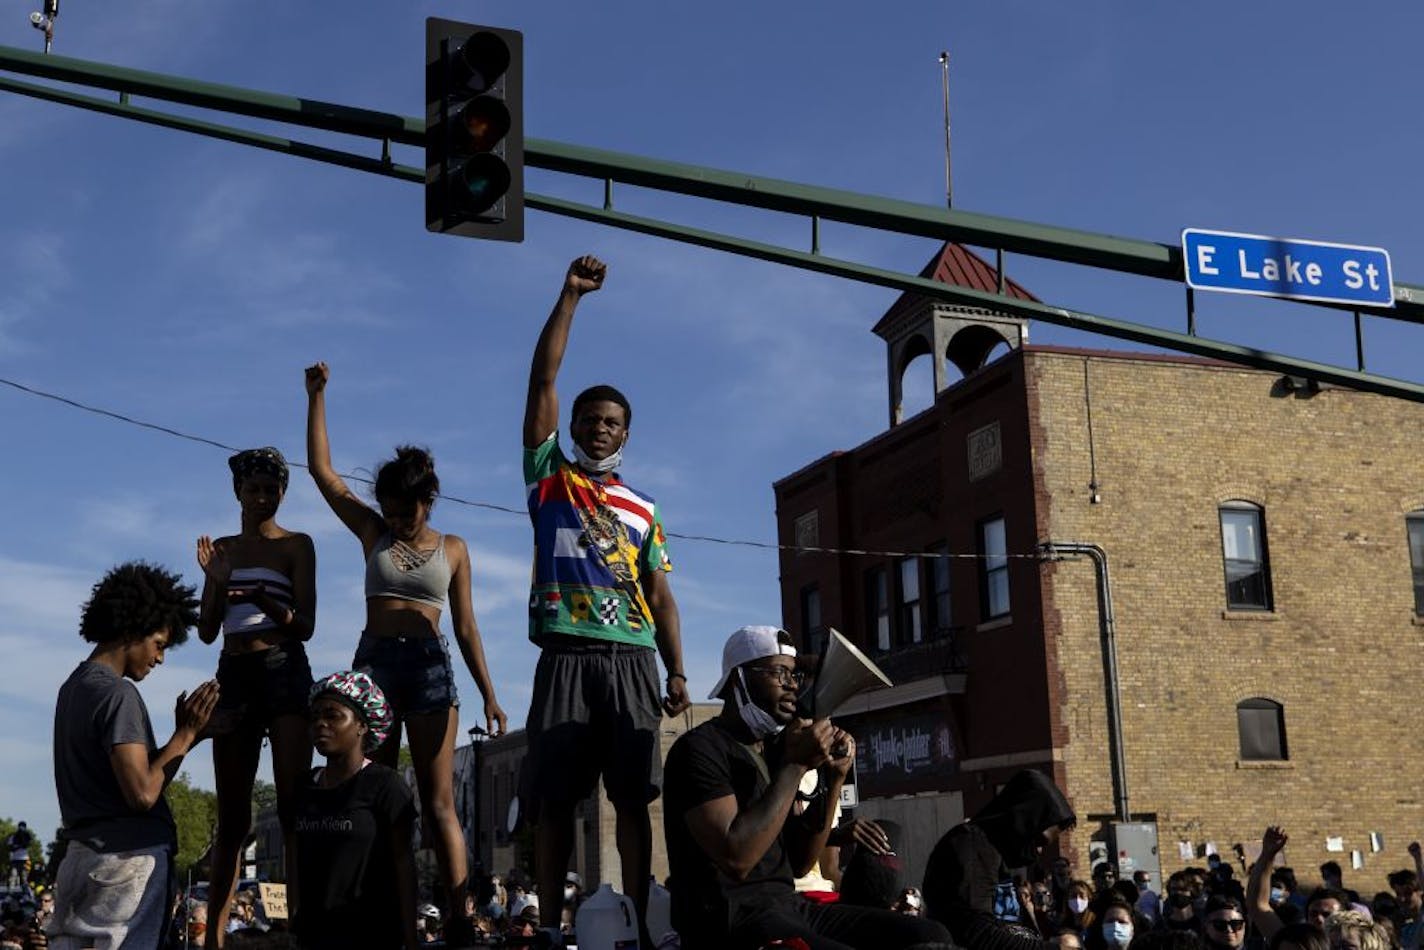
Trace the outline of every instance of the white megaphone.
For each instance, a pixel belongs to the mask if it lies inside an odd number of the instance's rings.
[[[834,628],[830,628],[827,646],[819,660],[811,690],[799,699],[799,713],[805,718],[815,720],[831,718],[849,698],[868,689],[894,686],[890,679],[850,641]]]

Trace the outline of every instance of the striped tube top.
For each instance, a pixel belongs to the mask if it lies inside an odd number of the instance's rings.
[[[235,593],[251,593],[256,592],[259,582],[264,585],[269,596],[283,608],[294,609],[292,582],[280,572],[267,568],[233,568],[228,583],[229,596]],[[251,602],[229,603],[222,625],[222,632],[227,635],[248,636],[276,628],[279,624],[256,604]]]

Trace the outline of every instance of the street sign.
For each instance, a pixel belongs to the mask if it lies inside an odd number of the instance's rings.
[[[1183,231],[1182,242],[1186,282],[1191,288],[1244,294],[1353,305],[1393,306],[1392,272],[1388,252],[1377,248],[1188,228]]]

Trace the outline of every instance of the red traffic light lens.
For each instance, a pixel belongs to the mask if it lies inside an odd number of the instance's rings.
[[[460,111],[455,131],[456,135],[455,145],[457,150],[465,154],[487,152],[509,133],[511,126],[511,115],[504,102],[494,97],[482,96],[469,101]]]
[[[481,214],[498,202],[509,190],[512,181],[509,167],[495,155],[482,154],[472,157],[459,171],[459,180],[464,189],[462,202],[470,213]]]
[[[493,86],[509,67],[511,60],[510,50],[504,41],[493,33],[482,31],[472,34],[454,55],[454,62],[461,68],[463,84],[476,93],[482,93]]]

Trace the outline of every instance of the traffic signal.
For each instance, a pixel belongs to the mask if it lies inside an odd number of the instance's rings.
[[[522,33],[515,31],[428,17],[426,24],[427,71],[426,78],[426,226],[429,231],[496,240],[523,241]]]

